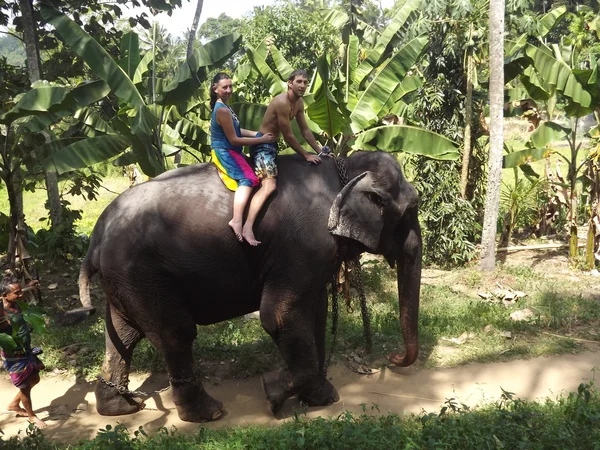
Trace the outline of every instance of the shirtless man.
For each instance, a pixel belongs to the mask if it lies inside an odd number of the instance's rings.
[[[288,79],[287,84],[288,88],[287,92],[277,95],[268,106],[257,136],[271,133],[278,137],[282,135],[287,144],[310,164],[317,165],[321,163],[320,156],[321,148],[308,127],[304,114],[304,103],[302,99],[308,85],[307,73],[303,70],[295,70]],[[242,234],[244,239],[253,246],[260,244],[253,234],[253,226],[257,216],[265,202],[276,189],[276,178],[278,174],[276,163],[276,156],[278,151],[276,143],[254,145],[249,150],[255,163],[256,174],[261,181],[261,186],[252,198],[249,209],[248,216],[244,225]],[[295,118],[304,138],[317,154],[308,153],[300,144],[292,132],[291,121]]]

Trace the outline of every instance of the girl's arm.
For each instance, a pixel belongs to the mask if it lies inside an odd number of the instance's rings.
[[[253,138],[256,136],[257,132],[255,131],[243,129],[241,129],[241,133],[242,137],[248,137]]]
[[[222,128],[228,140],[232,145],[239,146],[255,145],[270,142],[274,142],[275,140],[273,135],[269,133],[259,138],[253,137],[237,137],[233,123],[233,119],[230,112],[227,108],[219,108],[217,111],[217,121]]]

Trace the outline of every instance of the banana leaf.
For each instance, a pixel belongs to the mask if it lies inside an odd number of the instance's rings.
[[[241,127],[248,130],[252,130],[256,131],[260,128],[267,106],[262,104],[246,103],[235,103],[230,105],[231,107],[236,113],[240,122]]]
[[[538,38],[544,38],[560,21],[565,15],[567,11],[567,7],[563,5],[553,9],[546,14],[538,21],[537,26]]]
[[[368,85],[367,88],[359,98],[358,102],[350,115],[351,123],[351,127],[354,133],[361,131],[374,123],[383,115],[388,112],[383,110],[386,104],[407,72],[409,71],[421,55],[427,44],[428,40],[426,36],[419,36],[409,42],[389,60]]]
[[[55,171],[60,174],[74,170],[84,168],[115,156],[124,151],[130,145],[129,140],[121,136],[111,135],[92,138],[85,138],[73,143],[68,140],[59,140],[51,142],[42,146],[39,150],[42,154],[50,149],[50,155],[41,161],[43,168],[48,171]],[[63,142],[69,144],[61,148],[60,146]]]
[[[386,50],[392,39],[405,23],[409,17],[420,5],[420,0],[406,0],[404,4],[400,7],[396,13],[377,40],[374,48],[367,54],[367,58],[360,64],[356,70],[353,80],[358,87],[368,75],[372,72],[374,68],[380,64],[387,54]]]
[[[277,47],[275,45],[271,45],[270,50],[273,61],[277,70],[279,74],[283,80],[287,80],[293,71],[293,68],[284,57]]]
[[[139,39],[138,35],[133,32],[129,32],[124,34],[121,40],[120,50],[121,58],[119,61],[119,65],[124,71],[130,79],[133,79],[138,66],[141,60],[140,54]]]
[[[207,69],[217,66],[222,62],[238,51],[242,38],[240,34],[236,32],[221,37],[207,43],[200,48],[194,51],[193,55],[184,62],[180,67],[173,80],[167,87],[162,90],[162,96],[156,103],[168,105],[174,105],[187,101],[207,78]]]
[[[522,166],[527,164],[531,162],[535,162],[548,156],[554,152],[552,149],[546,148],[529,148],[520,150],[504,155],[503,160],[503,168],[513,168]]]
[[[340,133],[345,125],[347,119],[342,112],[336,100],[329,89],[329,63],[325,55],[322,55],[317,62],[317,69],[321,82],[319,90],[315,94],[314,102],[306,109],[307,116],[325,132],[328,137],[333,137]]]
[[[133,83],[137,85],[139,83],[143,81],[143,76],[148,70],[148,64],[152,61],[153,55],[151,51],[147,51],[141,59],[138,64],[136,68],[132,79]]]
[[[144,105],[144,100],[131,80],[123,70],[113,59],[100,44],[68,17],[59,11],[48,5],[41,3],[39,7],[42,17],[54,26],[57,32],[69,47],[86,62],[94,74],[106,82],[117,96],[132,106],[139,106]]]
[[[526,53],[531,59],[535,68],[550,88],[554,88],[561,92],[573,102],[584,108],[588,108],[591,103],[591,96],[577,79],[572,70],[564,61],[556,59],[551,51],[547,47],[540,45],[539,47],[529,44],[526,47]]]
[[[348,22],[350,18],[346,13],[332,8],[323,8],[318,10],[319,12],[327,22],[331,24],[335,29],[341,30]]]
[[[542,148],[555,141],[561,140],[571,133],[571,129],[550,121],[542,122],[539,127],[531,133],[527,146],[530,148]]]
[[[115,134],[114,130],[110,126],[94,109],[88,107],[84,107],[76,111],[73,117],[81,123],[90,129],[104,134]]]
[[[276,74],[275,74],[266,62],[268,54],[266,40],[263,40],[259,46],[255,49],[248,46],[246,48],[248,59],[260,74],[265,81],[265,85],[268,86],[269,92],[273,97],[287,90],[287,84]]]
[[[359,134],[352,148],[356,150],[380,150],[390,152],[402,152],[421,155],[440,160],[457,160],[459,156],[458,145],[454,142],[441,135],[417,127],[402,125],[391,125],[373,128],[363,133]]]

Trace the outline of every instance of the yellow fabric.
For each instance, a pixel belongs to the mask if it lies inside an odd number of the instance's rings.
[[[212,162],[217,166],[218,173],[221,179],[227,188],[232,191],[236,191],[238,186],[237,181],[231,178],[226,174],[224,169],[220,163],[214,151],[215,150],[211,150],[211,154]]]

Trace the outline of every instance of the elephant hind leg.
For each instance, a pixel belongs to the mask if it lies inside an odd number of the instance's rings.
[[[195,376],[192,349],[192,345],[196,336],[196,326],[188,316],[179,316],[170,323],[168,322],[163,323],[163,332],[159,333],[147,331],[146,335],[155,347],[163,354],[169,371],[169,378],[172,388],[174,402],[181,420],[191,422],[206,422],[219,419],[223,414],[223,404],[209,395],[205,390],[200,380]]]
[[[119,387],[127,388],[129,380],[129,372],[133,351],[138,342],[143,338],[143,334],[119,314],[110,303],[107,303],[106,314],[105,334],[106,338],[106,352],[101,374],[102,380],[98,381],[95,391],[96,401],[96,407],[99,414],[109,416],[131,414],[143,409],[144,403],[128,394],[119,392]]]

